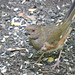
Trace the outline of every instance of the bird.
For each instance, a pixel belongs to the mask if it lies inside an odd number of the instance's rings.
[[[29,42],[31,46],[32,44],[33,48],[34,48],[38,51],[40,52],[44,52],[42,54],[37,61],[38,62],[39,62],[45,53],[53,51],[58,51],[56,50],[60,49],[60,53],[57,61],[52,67],[53,67],[53,69],[57,68],[55,67],[59,65],[61,55],[63,48],[64,43],[69,35],[72,29],[70,26],[72,22],[72,19],[75,13],[75,1],[74,1],[70,9],[63,19],[60,23],[57,24],[59,25],[50,24],[45,26],[37,25],[31,25],[27,26],[25,30],[26,30],[29,36]]]

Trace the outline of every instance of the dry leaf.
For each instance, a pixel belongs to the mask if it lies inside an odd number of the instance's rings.
[[[48,62],[53,62],[54,60],[54,58],[50,57],[48,58]]]
[[[23,17],[23,13],[20,13],[17,15]]]

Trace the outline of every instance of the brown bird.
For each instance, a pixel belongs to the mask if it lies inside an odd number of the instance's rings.
[[[31,25],[26,27],[27,32],[28,30],[29,35],[29,39],[30,43],[36,50],[40,51],[44,52],[43,53],[40,57],[37,62],[39,62],[39,61],[42,57],[44,54],[44,53],[58,50],[59,48],[61,50],[57,61],[55,65],[53,65],[53,69],[54,68],[59,64],[59,61],[63,47],[63,45],[65,41],[70,33],[72,29],[70,27],[72,20],[73,17],[75,13],[75,0],[71,7],[68,13],[64,18],[61,23],[58,24],[58,26],[54,25],[41,26],[37,25]]]

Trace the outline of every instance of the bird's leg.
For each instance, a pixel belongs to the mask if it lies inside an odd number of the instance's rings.
[[[62,51],[63,50],[61,50],[58,58],[56,63],[50,67],[52,67],[52,69],[55,69],[57,65],[57,67],[59,67],[60,59]]]
[[[36,62],[40,62],[41,59],[45,53],[45,51],[48,49],[45,47],[45,44],[46,42],[44,43],[43,47],[41,48],[41,51],[43,51],[43,54],[38,59]],[[49,45],[49,44],[48,45]],[[44,50],[44,51],[43,50]]]
[[[41,59],[45,53],[44,51],[41,56],[40,56],[36,62],[31,62],[34,63],[38,63],[42,60]],[[41,49],[42,52],[43,49],[46,50],[45,43]]]
[[[44,51],[43,54],[39,57],[37,61],[33,62],[30,62],[35,64],[37,63],[40,63],[41,59],[45,53]]]
[[[39,63],[41,59],[45,53],[44,51],[43,53],[38,59],[36,62],[37,63]]]

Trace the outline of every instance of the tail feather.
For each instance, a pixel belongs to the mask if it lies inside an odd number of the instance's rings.
[[[74,1],[67,15],[65,16],[64,21],[68,21],[72,20],[73,17],[75,13],[75,1]]]
[[[64,35],[67,31],[68,30],[70,25],[71,25],[72,19],[75,13],[75,0],[71,7],[68,13],[64,18],[62,22],[58,25],[62,32],[62,35]]]
[[[61,25],[57,25],[61,28],[62,31],[67,29],[70,25],[72,21],[72,19],[75,13],[75,0],[71,7],[69,11],[68,12],[68,13],[64,18],[62,22],[62,23],[59,24]]]

